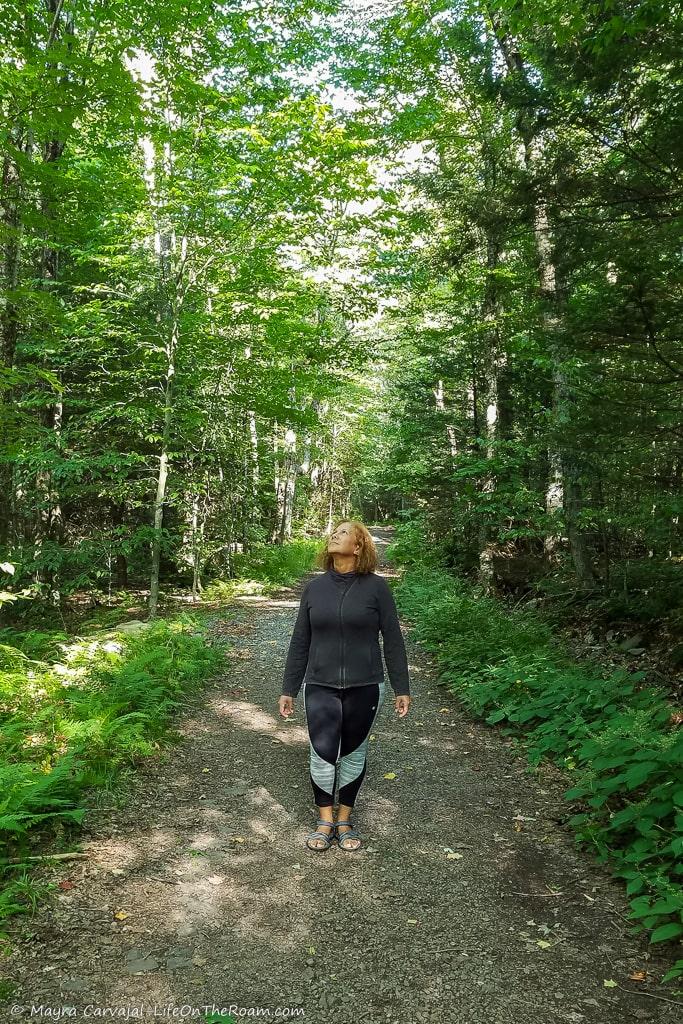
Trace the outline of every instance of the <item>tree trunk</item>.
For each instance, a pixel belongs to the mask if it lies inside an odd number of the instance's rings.
[[[188,239],[183,233],[179,239],[174,220],[166,207],[173,180],[173,152],[169,140],[156,149],[152,138],[138,139],[144,158],[145,174],[154,229],[154,250],[157,257],[161,296],[158,321],[166,336],[163,423],[156,491],[153,507],[153,535],[151,551],[149,613],[150,620],[156,617],[158,605],[164,508],[170,464],[170,451],[175,418],[174,395],[176,365],[180,340],[180,318],[185,295],[185,270]],[[154,85],[156,74],[153,62],[148,59],[147,64],[151,71],[151,82],[141,81],[145,105],[151,106],[154,101]],[[169,129],[176,124],[177,118],[173,110],[165,105],[165,122]]]
[[[439,379],[433,391],[437,411],[445,416],[447,412],[445,401],[443,380]],[[458,452],[457,436],[456,431],[452,424],[446,424],[445,428],[451,457],[454,461],[457,456]]]
[[[202,513],[199,493],[195,490],[192,496],[191,517],[190,527],[191,533],[190,537],[192,558],[192,600],[194,604],[202,590],[201,572],[202,562],[202,553],[205,525],[205,517]]]
[[[554,242],[548,215],[547,204],[540,185],[538,171],[541,153],[541,143],[536,111],[528,104],[517,109],[517,127],[523,144],[524,160],[533,193],[532,212],[532,225],[538,260],[539,287],[543,305],[543,320],[553,364],[553,408],[556,431],[565,433],[572,421],[573,397],[565,369],[567,350],[562,321],[565,299],[564,289],[558,281]],[[559,468],[562,484],[562,498],[570,548],[578,580],[584,586],[592,586],[595,577],[587,542],[579,521],[583,500],[580,461],[568,446],[560,444],[557,451],[551,454],[551,465]],[[489,12],[498,44],[510,74],[517,77],[530,96],[529,84],[522,56],[501,17]]]
[[[482,322],[487,325],[487,339],[491,357],[489,372],[485,430],[485,458],[490,465],[493,461],[500,447],[499,442],[509,439],[512,422],[512,403],[509,355],[500,331],[500,304],[499,289],[496,275],[500,262],[501,244],[496,224],[490,223],[486,225],[487,269],[481,313]],[[481,517],[479,535],[479,581],[485,593],[492,592],[494,585],[493,560],[496,548],[492,525],[484,507]],[[485,473],[480,492],[488,499],[494,496],[499,482],[497,473],[491,468]],[[484,152],[484,159],[489,189],[496,191],[496,165]]]
[[[289,428],[285,431],[284,444],[284,455],[282,472],[281,505],[279,512],[279,519],[278,542],[282,543],[287,539],[291,537],[292,517],[296,491],[296,481],[298,473],[298,466],[296,452],[297,435],[293,429]]]
[[[171,337],[167,350],[167,368],[164,393],[164,422],[155,501],[154,506],[152,551],[150,581],[149,618],[153,619],[157,612],[160,579],[161,533],[163,526],[163,512],[169,466],[169,451],[172,434],[175,362],[179,335],[178,311],[174,309],[174,316],[171,332]]]
[[[544,324],[549,342],[553,366],[552,372],[554,417],[556,429],[564,431],[572,423],[574,399],[564,368],[568,354],[561,319],[561,311],[564,307],[564,289],[560,286],[553,256],[553,242],[545,203],[538,199],[534,208],[534,231],[539,262],[539,274],[541,293],[544,299]],[[596,579],[586,537],[581,528],[579,518],[584,503],[583,494],[581,461],[570,446],[561,446],[558,452],[551,452],[550,461],[554,476],[561,479],[562,501],[570,548],[578,580],[583,586],[591,587]],[[533,177],[536,154],[534,144],[525,145],[527,165]]]
[[[3,288],[6,298],[5,306],[0,313],[0,372],[5,371],[9,374],[13,370],[18,336],[18,308],[14,298],[19,281],[23,227],[20,211],[21,185],[18,168],[13,159],[8,155],[3,162],[2,185],[2,212],[3,234],[6,239],[3,257]],[[14,540],[14,477],[11,463],[3,461],[0,465],[0,549],[7,550]],[[6,380],[0,380],[0,427],[8,445],[14,433],[13,420],[13,399],[11,383]],[[15,129],[12,141],[17,148],[21,148],[21,130]]]

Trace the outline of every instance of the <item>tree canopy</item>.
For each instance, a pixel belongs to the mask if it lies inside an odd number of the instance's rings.
[[[635,594],[658,615],[680,607],[682,436],[681,186],[680,6],[622,0],[590,4],[408,0],[218,5],[201,0],[126,5],[80,0],[32,0],[3,7],[0,117],[2,124],[0,421],[2,426],[0,542],[7,602],[36,597],[60,606],[79,590],[146,589],[152,615],[166,584],[199,591],[210,579],[230,575],[234,552],[303,532],[320,533],[341,515],[408,521],[453,564],[486,587],[529,591],[555,583],[617,603]]]

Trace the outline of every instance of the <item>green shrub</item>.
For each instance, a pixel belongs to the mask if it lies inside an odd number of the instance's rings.
[[[402,523],[396,529],[393,542],[387,547],[386,554],[388,558],[403,565],[430,567],[437,567],[445,564],[446,554],[439,545],[429,542],[423,520],[412,518]]]
[[[245,554],[238,553],[234,558],[233,567],[235,575],[229,579],[215,579],[206,586],[202,593],[203,599],[210,601],[230,600],[239,594],[260,593],[268,594],[280,586],[290,586],[298,581],[313,566],[315,555],[322,545],[320,540],[300,539],[280,545],[264,545]]]

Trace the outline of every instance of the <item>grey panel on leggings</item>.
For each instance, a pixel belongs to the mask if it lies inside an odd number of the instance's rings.
[[[312,777],[316,784],[325,792],[333,796],[334,790],[335,765],[331,764],[320,757],[315,750],[311,742],[310,744],[310,769]]]

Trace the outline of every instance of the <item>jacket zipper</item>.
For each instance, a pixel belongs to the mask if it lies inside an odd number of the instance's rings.
[[[343,601],[348,591],[354,584],[357,580],[353,580],[346,588],[343,592],[340,600],[339,609],[340,643],[340,686],[345,687],[345,675],[344,652],[343,627],[342,618],[342,609]]]

